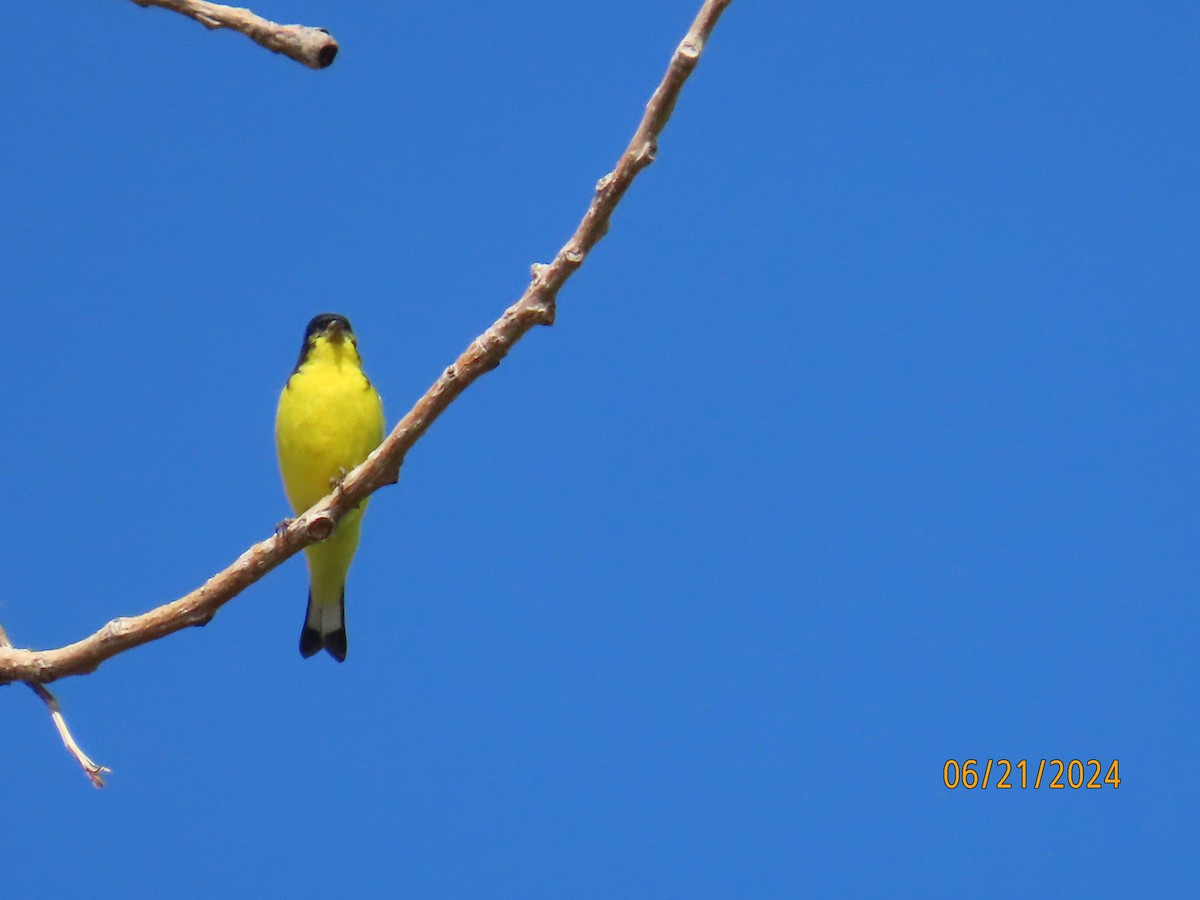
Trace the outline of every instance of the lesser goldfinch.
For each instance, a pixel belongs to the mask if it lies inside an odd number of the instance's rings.
[[[275,427],[277,453],[285,491],[295,514],[300,514],[330,492],[345,474],[360,463],[382,442],[385,421],[381,399],[363,371],[355,337],[348,320],[339,314],[320,314],[307,324],[299,359],[280,396]],[[311,583],[306,616],[299,643],[300,654],[307,659],[323,648],[337,660],[344,661],[348,650],[344,611],[345,580],[360,538],[361,521],[367,500],[345,514],[329,539],[305,549]]]

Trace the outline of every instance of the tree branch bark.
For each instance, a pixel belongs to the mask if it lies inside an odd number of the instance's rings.
[[[256,15],[248,9],[228,6],[200,0],[132,0],[142,7],[155,6],[175,11],[193,19],[211,30],[224,28],[238,31],[271,51],[285,55],[313,69],[320,69],[330,66],[339,51],[339,44],[325,29],[300,25],[281,25]]]
[[[348,474],[340,486],[300,516],[280,528],[274,536],[250,547],[232,564],[187,595],[141,615],[115,619],[93,634],[68,646],[51,650],[22,650],[0,647],[0,683],[15,681],[47,683],[63,677],[91,673],[107,658],[190,626],[206,624],[225,603],[306,546],[329,537],[341,517],[377,489],[396,482],[406,454],[442,412],[475,380],[498,365],[515,343],[537,324],[553,324],[557,293],[605,233],[614,210],[633,181],[655,158],[658,138],[717,21],[733,0],[705,0],[692,26],[672,56],[665,75],[650,100],[633,137],[613,171],[599,180],[590,206],[573,235],[548,265],[534,264],[531,281],[524,294],[450,365],[367,459]]]

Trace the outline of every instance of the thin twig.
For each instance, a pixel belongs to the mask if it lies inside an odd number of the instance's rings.
[[[613,171],[599,180],[592,202],[575,233],[548,265],[533,265],[533,279],[523,295],[449,366],[364,463],[352,470],[337,489],[268,539],[253,545],[232,564],[186,596],[138,616],[114,619],[95,633],[71,645],[52,650],[0,649],[0,683],[17,680],[47,683],[66,676],[89,673],[111,656],[190,626],[206,624],[223,604],[309,544],[328,538],[343,514],[379,488],[396,482],[405,455],[438,416],[477,378],[496,367],[515,343],[535,325],[553,323],[556,294],[604,234],[614,209],[637,174],[654,160],[658,138],[686,80],[695,67],[714,25],[732,0],[706,0],[692,26],[673,55],[664,78],[650,100],[635,135]]]
[[[330,66],[339,51],[339,44],[325,29],[300,25],[282,25],[258,16],[248,9],[228,6],[199,0],[132,0],[142,7],[155,6],[175,11],[196,20],[211,30],[223,28],[238,31],[269,50],[285,55],[313,69],[320,69]]]
[[[104,774],[112,771],[108,768],[97,764],[90,759],[74,739],[67,725],[58,701],[52,692],[43,685],[32,681],[26,683],[43,701],[48,707],[62,742],[78,763],[94,787],[102,789],[105,785]],[[11,648],[12,644],[4,628],[0,625],[0,648]]]

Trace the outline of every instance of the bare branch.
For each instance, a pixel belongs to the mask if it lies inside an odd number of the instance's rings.
[[[238,31],[271,51],[285,55],[313,69],[320,69],[330,66],[339,51],[339,44],[325,29],[300,25],[281,25],[261,17],[246,9],[197,0],[132,0],[142,7],[155,6],[176,11],[195,20],[210,29],[224,28]]]
[[[26,682],[31,689],[40,697],[50,710],[52,719],[65,746],[79,764],[94,787],[101,788],[105,786],[103,775],[112,771],[91,761],[74,739],[66,723],[59,704],[53,693],[43,685],[36,682]],[[0,625],[0,648],[10,648],[12,644],[4,628]]]
[[[576,231],[549,265],[534,264],[531,283],[522,296],[449,366],[364,463],[350,472],[338,489],[277,531],[276,535],[249,548],[231,565],[186,596],[138,616],[114,619],[95,633],[69,646],[52,650],[21,650],[0,648],[0,683],[17,680],[46,683],[67,676],[88,673],[116,654],[193,625],[205,625],[224,603],[311,543],[326,539],[344,514],[377,489],[396,482],[405,455],[439,415],[477,378],[496,367],[514,344],[534,326],[554,322],[556,294],[606,231],[613,211],[637,174],[654,160],[658,140],[686,80],[695,67],[714,25],[732,0],[706,0],[692,26],[673,55],[664,78],[650,100],[634,136],[613,171],[598,181],[594,198]]]

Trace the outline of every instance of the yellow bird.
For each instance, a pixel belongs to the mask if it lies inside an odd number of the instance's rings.
[[[307,326],[299,359],[280,396],[275,427],[276,445],[284,489],[295,514],[300,514],[330,492],[348,471],[359,464],[382,442],[385,422],[381,399],[364,372],[349,320],[339,314],[321,314],[312,319]],[[344,611],[345,580],[360,538],[361,521],[367,500],[346,514],[330,538],[305,549],[311,583],[307,611],[299,645],[301,656],[308,658],[323,648],[341,663],[348,653]]]

